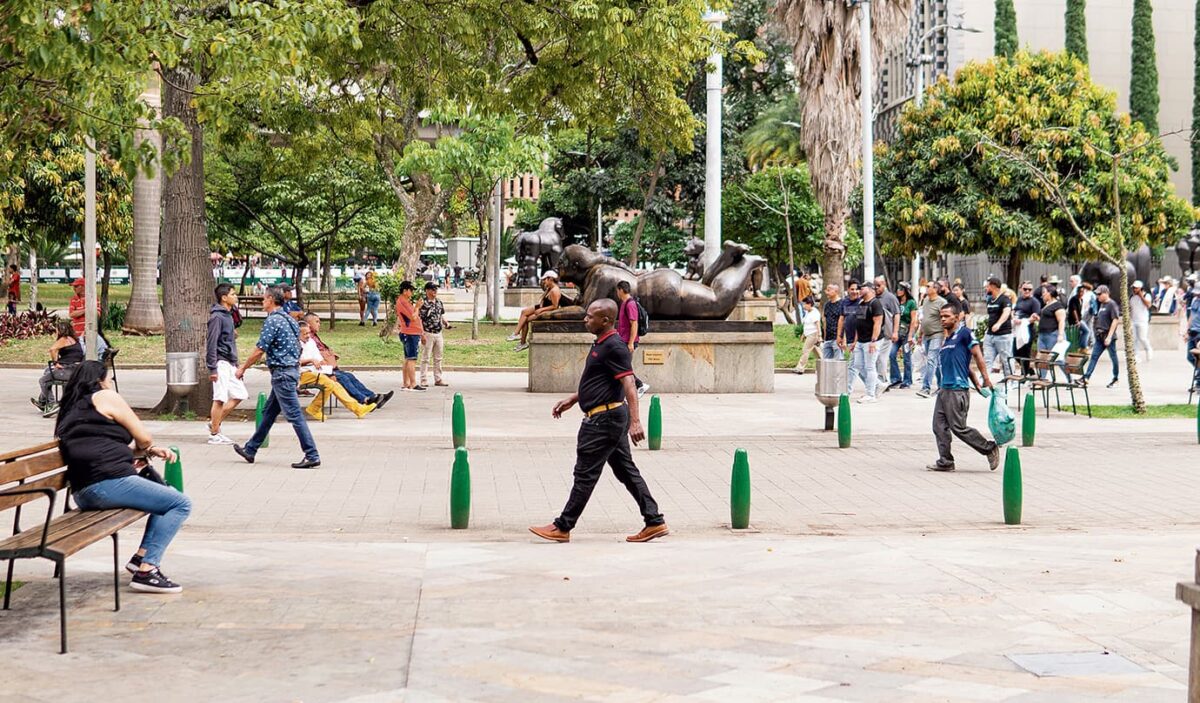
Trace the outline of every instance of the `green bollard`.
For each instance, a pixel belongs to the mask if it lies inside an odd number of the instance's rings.
[[[452,413],[452,432],[453,446],[457,449],[466,447],[466,428],[465,405],[461,393],[455,393],[453,402]]]
[[[731,482],[731,528],[736,529],[745,529],[749,527],[750,509],[750,476],[747,451],[739,448],[735,452]]]
[[[838,431],[838,442],[839,448],[849,448],[851,445],[851,420],[849,398],[848,394],[842,394],[839,399],[837,419]]]
[[[267,394],[263,392],[260,392],[257,399],[256,416],[256,431],[261,425],[264,411],[267,401]],[[269,445],[269,433],[264,438],[260,448],[267,448]]]
[[[176,461],[167,461],[164,471],[164,479],[166,483],[182,493],[184,490],[183,476],[180,450],[173,446],[169,448],[176,456]]]
[[[651,450],[660,450],[662,438],[662,414],[660,400],[658,395],[654,395],[651,399],[649,412],[648,427],[648,448]]]
[[[1008,447],[1006,453],[1003,480],[1003,507],[1005,524],[1016,525],[1021,523],[1022,509],[1022,478],[1019,451],[1016,447]]]
[[[1034,394],[1030,393],[1025,396],[1025,401],[1022,412],[1022,446],[1029,447],[1034,446],[1036,423],[1036,409],[1034,401]]]
[[[468,451],[464,446],[455,449],[455,458],[452,470],[450,493],[451,529],[467,529],[469,524],[471,495],[470,474]]]

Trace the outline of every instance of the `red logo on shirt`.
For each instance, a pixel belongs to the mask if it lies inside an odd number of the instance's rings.
[[[591,355],[594,358],[598,358],[598,352],[592,350]]]

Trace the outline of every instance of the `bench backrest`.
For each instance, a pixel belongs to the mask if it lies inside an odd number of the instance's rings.
[[[1077,374],[1081,375],[1083,374],[1088,357],[1086,354],[1068,353],[1066,357],[1065,369],[1068,373],[1073,375]]]
[[[5,491],[17,488],[24,490],[42,488],[59,491],[67,488],[66,464],[59,450],[58,440],[54,440],[43,444],[0,454],[0,512],[17,507],[32,501],[44,498],[45,494],[33,492],[10,495],[4,495]]]

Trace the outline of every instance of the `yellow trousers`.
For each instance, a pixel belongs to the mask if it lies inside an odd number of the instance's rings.
[[[370,412],[369,406],[365,406],[357,401],[346,391],[344,387],[330,376],[307,371],[301,373],[299,382],[301,386],[316,384],[320,389],[317,395],[307,408],[307,412],[312,416],[318,418],[323,416],[323,407],[330,392],[348,409],[358,417],[362,417]]]

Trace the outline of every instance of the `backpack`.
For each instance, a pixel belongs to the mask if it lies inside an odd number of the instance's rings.
[[[649,316],[645,309],[638,299],[631,296],[630,300],[637,306],[638,324],[638,336],[640,337],[650,332],[650,321]],[[625,303],[628,305],[629,301]]]

